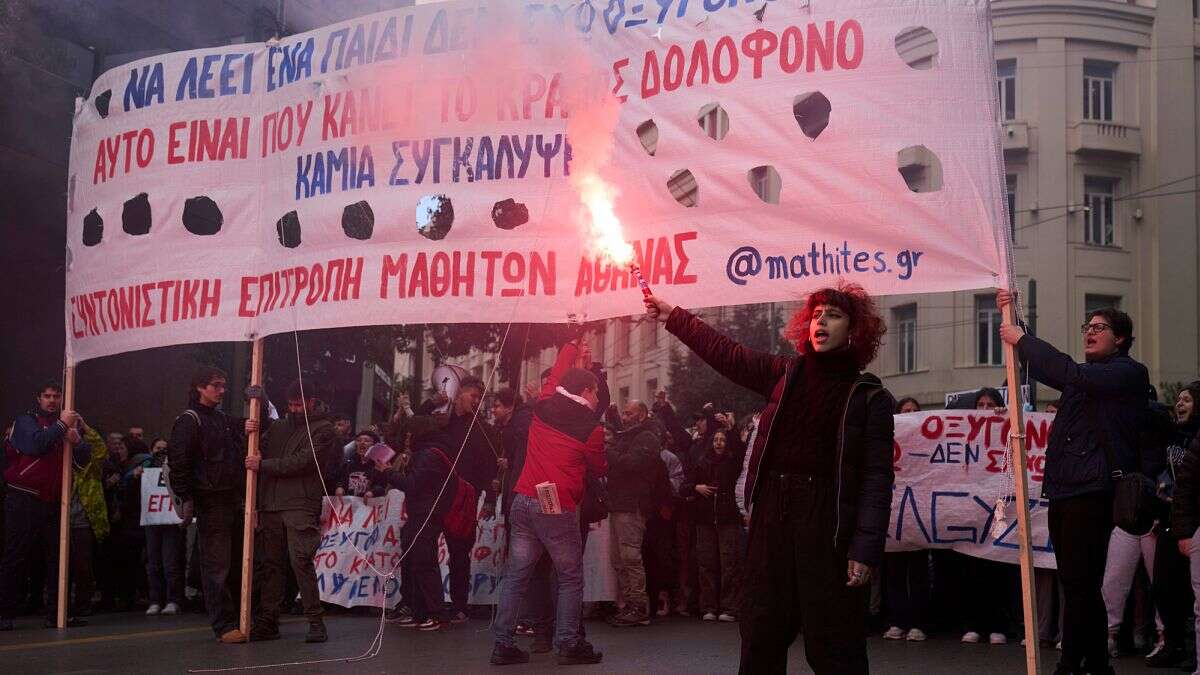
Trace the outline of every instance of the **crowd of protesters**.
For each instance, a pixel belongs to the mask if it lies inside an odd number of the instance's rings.
[[[863,367],[873,358],[883,331],[868,297],[849,286],[812,297],[789,329],[802,358],[788,359],[745,351],[685,311],[648,299],[649,314],[728,378],[763,394],[766,408],[739,416],[716,401],[694,411],[678,411],[662,391],[651,401],[611,401],[603,364],[594,362],[583,338],[566,342],[555,365],[524,391],[496,389],[469,375],[412,410],[404,399],[392,420],[355,432],[348,417],[329,414],[312,388],[296,381],[287,391],[287,414],[260,424],[224,414],[225,374],[203,367],[189,384],[190,403],[166,436],[149,440],[140,426],[103,434],[74,411],[62,409],[62,388],[48,383],[6,433],[3,556],[0,560],[0,630],[10,630],[17,615],[42,612],[48,627],[55,625],[62,445],[72,446],[69,627],[95,612],[139,610],[150,616],[206,610],[218,640],[233,643],[278,638],[281,611],[305,615],[309,642],[327,639],[312,563],[320,535],[319,516],[324,495],[371,498],[399,488],[407,497],[400,607],[387,613],[388,623],[422,632],[440,631],[470,619],[469,574],[477,518],[494,518],[499,504],[510,539],[496,622],[495,665],[528,661],[516,636],[531,635],[534,654],[558,649],[560,663],[596,663],[603,657],[585,638],[582,557],[590,531],[607,526],[618,598],[585,608],[619,628],[641,627],[673,616],[741,624],[743,672],[781,672],[781,657],[804,625],[806,652],[816,672],[866,672],[865,649],[846,637],[872,631],[886,639],[919,642],[938,634],[998,646],[1022,634],[1018,567],[945,550],[882,553],[890,501],[892,416],[920,412],[917,399],[895,400]],[[1035,573],[1040,646],[1064,651],[1057,673],[1111,673],[1109,660],[1138,653],[1149,666],[1196,669],[1194,592],[1200,585],[1200,553],[1192,553],[1192,537],[1200,525],[1200,380],[1180,388],[1173,405],[1159,404],[1144,366],[1127,355],[1134,339],[1131,318],[1115,309],[1093,311],[1083,327],[1084,364],[1014,326],[1001,331],[1036,379],[1063,394],[1045,410],[1055,414],[1043,485],[1058,568]],[[237,628],[243,496],[246,468],[258,473],[254,625],[248,636]],[[1153,524],[1137,533],[1113,525],[1112,488],[1122,473],[1141,473],[1155,486]],[[164,467],[182,525],[140,525],[142,472]],[[1004,398],[985,386],[967,403],[1003,414]],[[445,538],[450,573],[446,603],[438,560],[438,537]],[[247,437],[259,433],[261,456],[246,456]],[[848,461],[839,452],[847,441],[861,446]],[[864,420],[852,428],[834,425],[838,416]],[[546,484],[554,485],[553,506],[544,501]],[[267,404],[261,389],[245,392]]]

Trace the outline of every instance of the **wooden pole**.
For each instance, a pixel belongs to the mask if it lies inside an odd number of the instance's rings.
[[[1026,670],[1029,675],[1037,675],[1040,671],[1040,653],[1033,562],[1027,472],[1027,456],[1020,381],[1018,377],[1016,347],[1006,343],[1004,348],[1008,393],[1008,411],[1010,423],[1009,441],[1011,445],[1018,524],[1020,572],[1025,636]],[[1015,309],[1010,303],[1004,310],[1003,323],[1007,325],[1015,324]]]
[[[239,624],[241,632],[248,637],[251,629],[251,601],[253,574],[254,537],[256,513],[257,472],[246,470],[245,506],[243,536],[241,587]],[[256,338],[252,345],[250,386],[261,386],[263,369],[263,338]],[[261,432],[254,432],[248,436],[248,455],[259,455]],[[250,399],[250,420],[260,421],[262,412],[260,399],[256,397]]]
[[[66,627],[68,612],[69,589],[68,578],[70,547],[70,519],[72,484],[73,444],[64,438],[61,477],[62,482],[60,511],[57,595],[57,614],[56,625],[59,630]],[[74,409],[74,366],[68,365],[64,371],[63,409]]]

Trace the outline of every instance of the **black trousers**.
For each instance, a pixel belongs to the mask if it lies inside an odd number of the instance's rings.
[[[1107,647],[1107,616],[1102,594],[1102,586],[1112,525],[1112,496],[1108,493],[1092,493],[1084,495],[1051,501],[1048,514],[1049,531],[1056,558],[1059,577],[1064,596],[1062,654],[1060,663],[1076,671],[1105,672],[1109,662]]]
[[[295,576],[304,609],[304,615],[311,622],[321,621],[323,615],[313,558],[320,544],[321,538],[319,520],[321,511],[289,510],[283,511],[259,512],[255,535],[255,587],[260,590],[254,614],[254,628],[266,632],[278,631],[279,617],[284,598],[287,575],[286,571],[290,568]]]
[[[77,612],[82,609],[90,609],[92,600],[96,587],[93,569],[93,557],[95,542],[94,532],[89,525],[85,527],[71,527],[70,532],[70,573],[73,587],[70,606],[73,613]]]
[[[49,619],[56,619],[57,611],[59,528],[59,504],[44,502],[22,491],[10,488],[7,492],[4,504],[5,522],[3,555],[0,559],[0,618],[12,620],[20,613],[27,578],[31,576],[30,563],[39,553],[44,565],[43,583],[46,591],[45,615]],[[41,587],[29,590],[36,596],[41,596]]]
[[[449,592],[453,612],[465,612],[468,606],[471,584],[471,555],[475,542],[475,530],[469,538],[445,537],[448,557],[448,570]]]
[[[242,516],[240,500],[234,491],[197,495],[194,502],[198,528],[197,540],[203,596],[211,627],[218,637],[228,631],[239,627],[239,610],[241,555]]]
[[[1190,560],[1179,552],[1176,538],[1167,531],[1161,532],[1157,538],[1152,589],[1154,603],[1163,622],[1165,643],[1171,648],[1186,649],[1188,637],[1192,629],[1193,592],[1190,577]]]
[[[401,531],[402,550],[409,552],[402,562],[401,581],[403,598],[410,606],[414,618],[420,622],[430,618],[443,620],[444,595],[438,556],[438,536],[441,532],[439,515],[435,514],[423,531],[420,526],[425,522],[424,514],[409,513],[409,518]]]
[[[926,619],[930,593],[929,570],[929,552],[924,550],[890,553],[886,554],[884,564],[884,599],[889,627],[895,626],[907,630],[914,628],[928,630]]]
[[[807,661],[816,675],[861,675],[869,672],[866,642],[866,617],[870,586],[847,588],[847,552],[833,549],[836,512],[836,490],[831,481],[823,482],[808,478],[763,475],[761,493],[754,506],[745,568],[743,605],[740,627],[742,636],[740,674],[745,675],[781,674],[787,672],[787,652],[802,628]]]
[[[674,596],[678,594],[678,576],[675,549],[675,528],[673,520],[665,520],[656,514],[646,520],[646,530],[643,543],[643,558],[646,570],[647,590],[651,611],[658,610],[658,594],[665,591]]]

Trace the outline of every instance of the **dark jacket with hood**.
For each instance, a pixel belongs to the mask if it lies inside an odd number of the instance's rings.
[[[874,375],[863,373],[852,384],[839,424],[835,483],[837,499],[832,545],[839,554],[844,551],[849,559],[874,567],[881,563],[889,524],[893,484],[894,400]],[[728,379],[767,398],[748,466],[745,491],[747,503],[753,504],[760,493],[759,471],[765,466],[769,467],[772,454],[782,447],[803,442],[802,438],[783,438],[770,432],[781,403],[788,396],[804,357],[781,357],[752,350],[723,335],[686,310],[677,307],[668,318],[666,327],[707,363]],[[761,523],[760,511],[755,510],[751,531]]]
[[[530,427],[533,416],[532,407],[521,403],[515,407],[508,423],[498,429],[502,453],[508,460],[509,466],[505,473],[502,488],[502,509],[506,519],[510,511],[514,488],[524,467]]]
[[[193,393],[190,407],[175,420],[168,444],[171,490],[179,502],[188,502],[198,495],[243,492],[245,483],[245,468],[244,419],[229,416],[219,409],[200,404]]]
[[[1139,453],[1140,435],[1148,416],[1147,392],[1150,388],[1147,367],[1127,356],[1117,355],[1099,361],[1078,363],[1049,344],[1031,335],[1024,335],[1017,345],[1021,360],[1028,362],[1032,378],[1062,392],[1061,402],[1048,440],[1042,494],[1050,501],[1099,492],[1112,492],[1113,486],[1112,473],[1118,470],[1128,472],[1140,469]],[[1110,466],[1104,444],[1110,447],[1116,466]]]
[[[708,525],[740,525],[743,521],[736,500],[735,487],[742,468],[744,452],[736,452],[732,447],[720,456],[710,448],[689,474],[680,489],[682,493],[694,494],[693,513],[697,523]],[[706,485],[718,488],[715,497],[706,497],[696,492],[696,485]]]
[[[457,487],[457,481],[447,479],[450,473],[450,465],[447,460],[453,464],[458,447],[451,448],[452,440],[442,432],[412,442],[412,459],[403,473],[389,472],[386,477],[387,486],[404,491],[405,507],[410,523],[416,518],[423,519],[432,512],[430,524],[441,524],[440,516],[444,515],[455,498]]]
[[[670,490],[666,467],[661,457],[661,452],[665,430],[657,420],[649,418],[617,433],[614,444],[607,452],[608,470],[607,491],[608,505],[610,512],[641,513],[648,517],[669,498]]]
[[[301,510],[319,513],[325,492],[324,485],[315,460],[319,458],[323,466],[328,466],[327,458],[341,456],[342,448],[329,417],[309,412],[306,420],[304,414],[288,413],[283,419],[273,422],[262,437],[262,460],[258,474],[258,511],[273,511]]]

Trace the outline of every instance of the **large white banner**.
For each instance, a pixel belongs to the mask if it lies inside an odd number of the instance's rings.
[[[881,294],[989,287],[1007,283],[1001,153],[995,118],[994,66],[987,0],[537,0],[464,0],[383,12],[266,44],[239,44],[145,58],[102,74],[75,114],[68,191],[67,335],[71,361],[166,344],[251,338],[290,329],[405,322],[564,321],[571,312],[593,320],[641,311],[627,271],[598,257],[579,204],[579,186],[590,175],[612,186],[616,212],[651,287],[675,303],[692,306],[783,300],[842,276]]]
[[[322,542],[314,559],[322,600],[348,607],[359,606],[394,607],[399,600],[400,561],[403,550],[400,543],[400,531],[407,519],[403,492],[392,490],[385,496],[365,500],[355,497],[333,497],[326,500],[322,515]],[[493,519],[479,521],[476,542],[471,554],[470,590],[469,603],[482,605],[495,604],[499,601],[499,583],[504,571],[507,533],[502,514]],[[616,579],[609,560],[608,520],[592,525],[584,555],[585,601],[613,600],[616,593]],[[449,600],[448,555],[443,537],[439,542],[439,560],[446,600]],[[394,570],[394,579],[386,576]]]
[[[894,455],[895,483],[887,545],[888,552],[926,548],[946,548],[987,559],[1017,563],[1019,543],[1012,478],[1006,460],[1006,449],[1011,426],[1007,417],[985,411],[951,410],[896,415]],[[1025,413],[1025,427],[1034,566],[1056,568],[1047,525],[1048,502],[1041,498],[1046,446],[1054,415],[1045,413]],[[997,499],[1005,499],[1005,524],[995,529]]]

